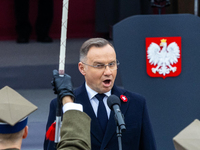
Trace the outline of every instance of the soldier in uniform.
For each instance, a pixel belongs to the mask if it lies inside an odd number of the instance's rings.
[[[60,77],[59,75],[54,73],[54,90],[59,97],[60,97],[60,101],[63,105],[63,113],[64,117],[61,130],[61,139],[57,146],[57,150],[62,150],[67,148],[71,149],[78,150],[82,149],[87,150],[91,149],[90,136],[90,122],[91,120],[89,116],[83,112],[82,113],[83,109],[81,104],[77,104],[73,103],[73,96],[74,98],[71,81],[71,76],[64,75],[64,77]],[[33,104],[31,103],[10,87],[6,86],[0,90],[0,98],[1,96],[0,103],[0,150],[20,150],[21,148],[22,140],[26,138],[28,134],[28,127],[27,125],[28,115],[36,110],[38,108]]]
[[[0,90],[0,98],[1,96],[0,103],[0,149],[7,150],[7,149],[12,150],[20,150],[21,148],[22,140],[26,138],[28,134],[28,128],[27,124],[28,118],[27,116],[31,113],[35,111],[37,108],[34,104],[31,103],[14,90],[11,88],[7,86],[6,86]]]

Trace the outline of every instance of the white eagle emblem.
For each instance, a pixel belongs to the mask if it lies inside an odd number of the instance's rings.
[[[152,64],[157,67],[151,69],[152,72],[154,73],[158,72],[158,73],[163,75],[164,76],[172,71],[173,73],[176,72],[177,68],[175,67],[170,66],[178,62],[178,58],[180,58],[180,51],[179,47],[176,42],[174,42],[170,43],[167,47],[167,44],[166,39],[162,39],[160,45],[160,46],[157,44],[153,42],[152,42],[148,48],[147,53],[147,57],[149,60],[149,62],[152,66]],[[161,48],[162,46],[162,50]]]

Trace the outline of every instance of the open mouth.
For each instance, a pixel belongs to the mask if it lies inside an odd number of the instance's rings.
[[[107,79],[109,80],[105,80],[102,82],[106,85],[110,85],[111,81],[112,80]]]

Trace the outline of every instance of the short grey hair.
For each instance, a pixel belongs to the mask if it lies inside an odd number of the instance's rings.
[[[86,57],[90,48],[94,46],[95,47],[103,47],[107,45],[108,43],[114,50],[114,46],[107,40],[103,38],[92,38],[84,42],[80,49],[80,55],[79,57],[80,61],[83,61]]]

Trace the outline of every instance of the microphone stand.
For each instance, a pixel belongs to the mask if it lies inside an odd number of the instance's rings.
[[[122,135],[122,132],[126,130],[125,124],[120,126],[118,123],[116,114],[115,116],[115,120],[117,125],[116,128],[117,126],[116,131],[116,133],[118,138],[118,142],[119,150],[122,150],[122,143],[121,139]],[[123,116],[122,116],[123,118],[125,117]]]
[[[158,9],[158,14],[161,14],[162,7],[163,8],[170,5],[170,1],[168,0],[154,0],[156,1],[152,0],[151,1],[151,6],[153,7],[157,7]],[[160,4],[165,1],[167,3],[164,4]]]
[[[122,150],[122,141],[121,143],[122,132],[119,126],[117,124],[117,130],[116,131],[118,139],[119,150]]]

